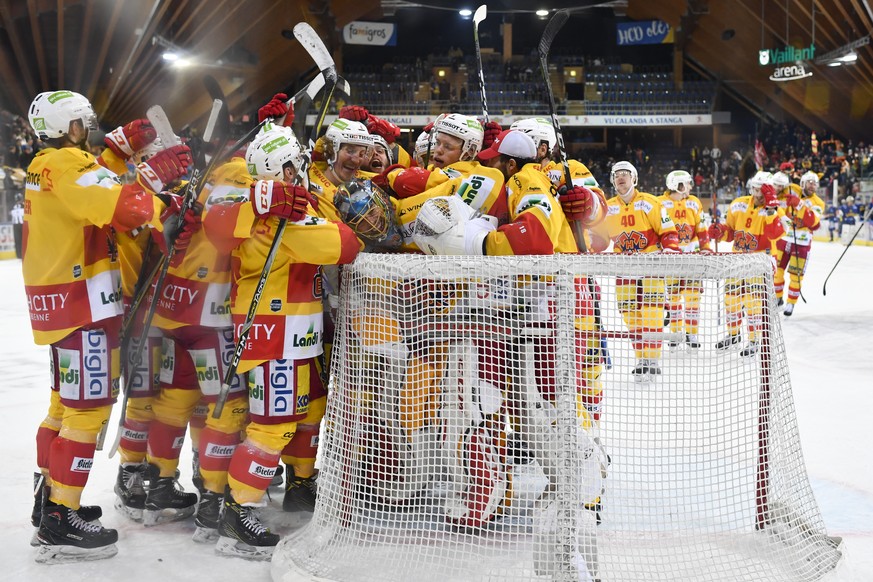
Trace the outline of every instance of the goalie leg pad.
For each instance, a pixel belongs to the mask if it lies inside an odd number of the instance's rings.
[[[462,461],[468,481],[468,485],[459,498],[453,498],[446,504],[447,516],[450,521],[459,526],[468,527],[480,527],[495,517],[510,495],[509,482],[506,470],[506,434],[494,428],[487,426],[469,430],[464,436],[461,446]]]

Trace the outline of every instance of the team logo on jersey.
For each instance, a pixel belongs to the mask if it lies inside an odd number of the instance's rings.
[[[734,233],[733,248],[735,252],[753,252],[757,250],[758,246],[758,240],[756,236],[744,231],[737,231]]]
[[[648,246],[649,242],[645,235],[636,231],[629,232],[624,232],[614,239],[615,246],[619,248],[620,252],[637,252],[645,250]]]
[[[279,299],[272,299],[270,303],[270,310],[274,312],[278,312],[281,310],[282,306],[282,301]]]
[[[545,214],[547,218],[550,218],[553,211],[551,203],[546,195],[540,194],[529,194],[522,197],[516,208],[516,215],[532,208],[537,208]]]
[[[204,266],[198,268],[196,275],[199,279],[202,279],[206,277],[208,273],[208,268]]]

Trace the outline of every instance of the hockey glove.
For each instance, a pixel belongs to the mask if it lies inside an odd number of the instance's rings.
[[[115,155],[121,159],[127,161],[135,152],[144,148],[150,144],[156,139],[157,135],[155,130],[147,119],[137,119],[124,126],[120,126],[104,136],[104,143]]]
[[[137,170],[140,181],[146,187],[156,193],[163,191],[168,185],[186,175],[187,169],[193,162],[190,150],[187,145],[177,145],[160,151],[148,160],[138,165]]]
[[[393,144],[402,132],[398,126],[388,121],[372,115],[369,115],[365,124],[370,134],[382,136],[388,144]]]
[[[180,216],[184,198],[178,195],[168,194],[158,196],[165,202],[167,206],[160,216],[160,220],[163,226],[163,232],[152,231],[153,238],[162,252],[166,255],[171,245],[174,249],[174,254],[170,266],[178,266],[181,262],[194,234],[199,231],[202,225],[201,216],[203,205],[196,201],[184,216]]]
[[[569,190],[565,185],[559,191],[559,200],[565,215],[569,221],[587,221],[591,219],[591,215],[595,208],[594,204],[595,198],[595,194],[590,190],[582,186],[575,186]]]
[[[482,145],[481,149],[484,150],[490,148],[494,141],[500,134],[502,130],[501,126],[496,121],[490,121],[483,124],[484,133]]]
[[[364,107],[356,105],[348,105],[341,108],[338,117],[341,118],[366,123],[370,116],[368,110]]]
[[[720,223],[714,223],[709,226],[707,231],[711,241],[717,242],[721,240],[726,231],[725,226]]]
[[[269,180],[259,180],[252,185],[250,198],[256,215],[261,218],[265,218],[269,216],[274,216],[296,222],[302,220],[306,214],[308,206],[312,200],[310,193],[305,188],[282,182]]]
[[[772,208],[774,209],[778,207],[778,201],[777,194],[775,189],[772,185],[768,184],[761,185],[761,192],[764,198],[764,203],[767,208]]]
[[[800,204],[800,197],[792,191],[789,190],[789,193],[786,199],[786,203],[788,207],[796,209]]]
[[[258,121],[260,123],[267,119],[277,119],[284,116],[283,125],[287,127],[291,126],[294,120],[294,114],[293,107],[289,107],[286,103],[288,99],[287,95],[283,93],[276,93],[273,97],[267,104],[258,109]]]

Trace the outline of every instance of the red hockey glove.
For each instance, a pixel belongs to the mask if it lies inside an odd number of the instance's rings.
[[[431,122],[424,126],[423,131],[429,133],[431,133],[434,127],[434,122]]]
[[[393,144],[402,132],[398,126],[388,121],[372,115],[369,115],[365,123],[370,134],[382,136],[388,144]]]
[[[288,99],[287,95],[283,93],[276,93],[273,97],[267,104],[258,109],[258,121],[260,123],[269,118],[276,119],[284,117],[283,126],[291,126],[294,120],[294,114],[293,107],[289,107],[286,103]]]
[[[659,237],[659,242],[662,248],[662,253],[677,253],[681,252],[678,246],[679,241],[677,232],[669,232]]]
[[[800,197],[794,192],[789,190],[789,193],[786,200],[787,206],[796,209],[800,204]]]
[[[347,119],[353,121],[364,122],[368,121],[369,113],[365,107],[356,105],[348,105],[343,107],[342,107],[338,115],[339,118]]]
[[[496,121],[490,121],[483,124],[484,133],[483,137],[482,150],[490,148],[494,141],[500,134],[502,130],[501,126]]]
[[[427,185],[431,172],[425,168],[415,167],[411,167],[406,169],[403,169],[396,174],[393,185],[393,190],[400,199],[407,198],[419,194],[427,189]],[[386,176],[391,171],[401,166],[395,165],[385,170]]]
[[[190,150],[187,145],[177,145],[160,151],[148,160],[137,166],[138,175],[142,183],[153,192],[158,193],[164,190],[167,185],[181,178],[187,173],[187,169],[193,162]]]
[[[180,264],[194,234],[199,231],[202,225],[201,216],[203,205],[197,201],[183,216],[180,216],[181,210],[184,200],[182,196],[171,194],[163,194],[159,197],[168,205],[160,216],[160,220],[163,225],[163,232],[152,231],[153,238],[162,252],[166,255],[172,243],[174,250],[174,255],[170,265],[175,267]]]
[[[591,219],[591,213],[594,207],[594,201],[596,194],[583,186],[575,186],[569,189],[564,186],[559,191],[559,200],[565,215],[569,221],[587,221]]]
[[[104,143],[115,155],[124,160],[128,160],[135,152],[142,149],[153,142],[156,139],[157,135],[155,130],[147,119],[137,119],[124,126],[120,126],[104,136]]]
[[[761,185],[761,192],[764,198],[764,203],[767,208],[774,208],[778,207],[778,201],[777,194],[775,189],[772,185],[768,184]]]
[[[720,241],[726,231],[725,226],[720,223],[712,223],[709,227],[707,232],[711,241],[717,242]]]
[[[308,206],[312,200],[309,192],[305,188],[278,181],[268,180],[260,180],[251,185],[251,200],[255,213],[258,217],[265,218],[269,216],[274,216],[296,222],[300,220],[306,215]]]

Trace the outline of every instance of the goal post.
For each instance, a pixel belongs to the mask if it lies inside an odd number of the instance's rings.
[[[838,538],[828,537],[804,467],[781,327],[772,293],[773,277],[770,258],[761,254],[667,255],[559,255],[540,257],[447,257],[364,253],[344,269],[331,363],[328,404],[322,432],[316,508],[310,524],[279,542],[271,568],[274,581],[319,580],[573,580],[814,581],[833,569],[841,557]]]

